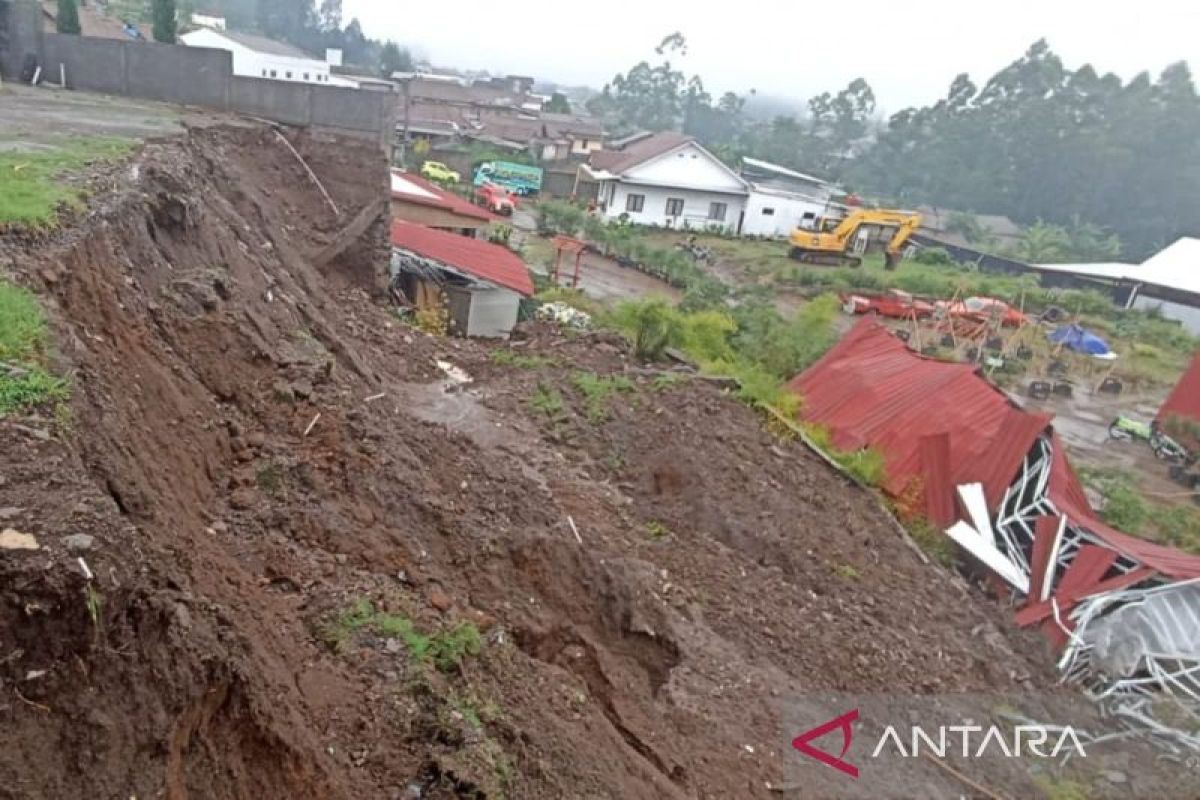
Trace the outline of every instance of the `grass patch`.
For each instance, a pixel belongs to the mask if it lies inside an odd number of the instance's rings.
[[[82,206],[83,190],[63,182],[64,177],[93,163],[115,160],[127,156],[134,144],[129,140],[107,137],[70,137],[56,140],[52,149],[33,152],[6,150],[0,151],[0,224],[8,223],[37,227],[49,227],[56,224],[60,207],[64,206],[76,208]]]
[[[457,671],[468,656],[477,656],[482,650],[482,635],[473,623],[464,623],[430,634],[421,632],[409,618],[380,611],[368,599],[360,599],[332,619],[325,622],[318,630],[319,636],[337,652],[345,652],[354,634],[367,629],[381,636],[398,639],[403,642],[411,661],[415,663],[431,663],[442,672]]]
[[[60,403],[68,398],[69,392],[67,382],[51,375],[44,366],[48,336],[48,328],[45,316],[34,295],[22,287],[0,279],[0,417],[25,412],[46,403]]]
[[[952,539],[921,515],[906,518],[898,517],[901,523],[909,533],[912,538],[925,553],[942,565],[949,568],[957,565],[958,558],[957,545]]]
[[[871,487],[877,487],[883,484],[887,479],[885,460],[882,452],[872,446],[855,451],[842,451],[833,444],[831,431],[826,427],[818,424],[803,423],[802,428],[813,443],[861,483]]]
[[[654,540],[661,540],[671,535],[672,531],[663,523],[657,520],[653,520],[645,524],[646,531],[650,538]]]
[[[583,394],[586,405],[588,419],[595,423],[602,422],[608,418],[609,410],[608,405],[610,396],[618,392],[631,392],[635,390],[635,386],[629,378],[622,376],[612,376],[604,377],[588,372],[580,372],[575,375],[573,382],[577,389]]]
[[[1200,510],[1187,506],[1167,505],[1147,499],[1138,488],[1132,475],[1119,468],[1080,468],[1080,476],[1083,483],[1104,495],[1105,503],[1099,514],[1105,522],[1127,533],[1146,536],[1175,546],[1192,553],[1200,554]]]
[[[516,352],[509,349],[496,349],[489,354],[492,362],[498,365],[511,366],[523,369],[538,369],[556,365],[557,363],[554,359],[543,356],[533,356]]]
[[[562,413],[564,406],[562,395],[555,389],[539,382],[529,402],[533,409],[544,414],[551,419],[557,419]]]
[[[861,577],[860,573],[854,566],[847,564],[837,564],[832,567],[833,574],[838,577],[845,580],[856,580]]]
[[[272,495],[277,494],[282,490],[284,483],[284,476],[283,469],[277,464],[272,462],[259,468],[256,473],[256,481],[258,486],[265,492]]]
[[[1086,785],[1070,779],[1041,775],[1034,777],[1035,781],[1048,800],[1088,800],[1090,794]]]

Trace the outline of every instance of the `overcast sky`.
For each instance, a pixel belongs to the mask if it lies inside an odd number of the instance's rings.
[[[758,0],[724,3],[611,0],[577,4],[560,0],[448,0],[412,3],[393,0],[343,0],[344,20],[358,16],[368,36],[399,41],[441,65],[525,74],[561,83],[599,86],[641,59],[656,59],[653,48],[664,35],[679,29],[688,40],[688,55],[675,61],[689,74],[698,73],[711,91],[761,92],[804,99],[819,91],[836,90],[860,75],[874,88],[881,111],[889,113],[911,104],[925,104],[943,95],[954,75],[966,70],[978,84],[1016,58],[1034,41],[1043,36],[1071,68],[1090,61],[1100,72],[1112,71],[1127,79],[1143,69],[1155,73],[1178,59],[1200,66],[1200,4],[1193,0],[1000,0],[981,2],[977,0],[862,0],[844,3],[808,3]]]

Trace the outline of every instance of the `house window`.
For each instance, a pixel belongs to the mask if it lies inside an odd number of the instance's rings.
[[[292,71],[287,71],[284,76],[288,79],[292,79],[293,75]]]
[[[305,72],[307,73],[303,73],[303,78],[306,82],[310,80],[310,73]]]
[[[774,208],[763,207],[760,213],[764,216],[774,216],[775,212]]]
[[[708,219],[714,221],[724,221],[727,213],[727,204],[722,202],[711,202],[709,208]]]
[[[264,69],[262,69],[262,77],[267,77],[267,71],[264,67]]]
[[[644,207],[645,196],[642,194],[628,194],[626,198],[626,212],[642,212]]]
[[[589,143],[587,139],[582,139],[581,142],[581,148],[585,150],[589,148]]]
[[[674,217],[682,215],[684,207],[684,198],[667,198],[665,212],[667,216]]]
[[[272,69],[269,74],[270,78],[276,78],[277,76],[277,71],[273,69]]]

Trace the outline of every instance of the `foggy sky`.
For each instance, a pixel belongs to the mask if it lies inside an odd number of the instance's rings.
[[[967,71],[978,84],[1023,53],[1032,42],[1044,36],[1070,69],[1089,62],[1101,73],[1111,71],[1126,79],[1144,69],[1156,74],[1173,61],[1186,60],[1195,70],[1200,63],[1200,5],[1193,0],[1091,0],[998,0],[933,0],[814,3],[750,0],[735,3],[701,2],[518,0],[448,0],[413,3],[390,0],[343,0],[344,21],[358,16],[368,37],[396,40],[441,65],[525,74],[566,84],[588,84],[597,88],[641,59],[658,60],[652,49],[664,35],[679,29],[688,40],[688,56],[672,61],[688,74],[699,74],[711,92],[756,90],[803,100],[820,91],[838,89],[860,75],[874,88],[882,113],[941,98],[956,74]]]

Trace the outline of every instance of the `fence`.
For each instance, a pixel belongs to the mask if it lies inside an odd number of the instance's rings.
[[[223,50],[131,40],[127,41],[50,33],[42,30],[42,10],[36,3],[20,2],[7,5],[7,52],[0,54],[0,67],[10,79],[15,78],[28,54],[36,56],[45,79],[57,82],[63,74],[69,88],[212,108],[256,116],[288,124],[320,127],[353,134],[376,136],[382,145],[389,146],[398,102],[396,94],[237,76],[232,71],[232,53]]]

